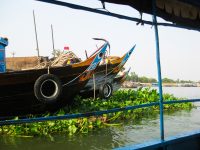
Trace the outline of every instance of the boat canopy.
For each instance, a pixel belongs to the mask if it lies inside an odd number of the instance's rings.
[[[172,22],[174,27],[175,26],[200,31],[200,1],[198,0],[155,0],[156,7],[156,14],[157,16],[162,18],[167,21]],[[103,6],[103,8],[106,8],[105,2],[116,4],[129,6],[137,10],[142,14],[142,13],[153,14],[153,2],[154,0],[95,0],[102,2]],[[80,9],[97,13],[101,13],[101,14],[108,15],[125,19],[130,20],[131,20],[130,17],[125,17],[117,15],[113,15],[112,13],[108,14],[106,14],[106,11],[102,12],[99,10],[94,11],[94,9],[87,7],[79,5],[75,5],[65,1],[53,0],[38,0],[36,1],[40,1],[63,6],[72,8],[76,9]],[[150,24],[147,22],[143,22],[148,24]],[[121,9],[122,13],[123,15],[123,9],[122,11]],[[135,21],[135,17],[134,20],[132,21]]]
[[[175,23],[175,24],[189,27],[193,28],[200,29],[200,1],[198,0],[155,0],[156,2],[156,15],[166,20],[167,21]],[[153,9],[152,0],[103,0],[103,2],[108,2],[118,4],[127,5],[132,7],[139,11],[141,13],[153,14]]]

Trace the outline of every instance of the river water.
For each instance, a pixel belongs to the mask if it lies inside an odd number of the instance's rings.
[[[134,122],[122,122],[122,125],[113,127],[108,127],[103,129],[99,129],[90,133],[85,135],[81,134],[70,137],[66,135],[57,135],[52,138],[48,138],[34,137],[35,138],[27,137],[0,137],[0,150],[90,150],[98,150],[111,149],[119,147],[124,146],[141,143],[147,141],[155,140],[160,138],[159,114],[154,117],[145,118],[141,121],[136,123]],[[198,106],[190,111],[178,111],[174,113],[168,113],[164,114],[164,119],[165,137],[175,136],[176,135],[189,132],[196,130],[200,130],[200,116],[199,118],[200,110],[200,102],[194,104]],[[181,97],[185,98],[192,99],[200,98],[200,87],[164,87],[163,90],[164,93],[169,93],[173,94],[177,97]]]

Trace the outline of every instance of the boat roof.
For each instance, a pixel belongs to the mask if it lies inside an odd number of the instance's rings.
[[[155,0],[156,2],[156,15],[166,20],[167,21],[175,23],[175,24],[189,27],[194,28],[200,29],[200,1],[198,0]],[[127,5],[137,10],[142,13],[153,14],[153,9],[152,0],[104,0],[102,1],[106,2],[123,5]]]
[[[184,28],[186,28],[200,31],[200,1],[198,0],[155,0],[156,4],[156,14],[157,16],[162,18],[165,20],[173,23],[173,25],[180,26]],[[103,5],[106,2],[121,5],[126,5],[131,7],[137,10],[141,13],[153,14],[153,6],[152,4],[153,0],[95,0],[97,1],[101,1]],[[59,0],[37,0],[40,1],[45,2],[53,4],[60,5],[72,8],[72,7],[73,6],[68,4],[70,3]],[[82,8],[78,6],[77,7],[73,7],[76,9],[82,9],[87,11],[91,11],[92,10],[85,7]],[[122,7],[122,14],[124,9]]]

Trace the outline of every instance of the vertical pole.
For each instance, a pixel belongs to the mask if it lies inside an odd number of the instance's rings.
[[[163,99],[162,84],[161,68],[160,62],[160,58],[159,45],[159,41],[158,28],[157,24],[156,9],[156,0],[152,0],[153,14],[153,21],[155,33],[156,47],[156,53],[157,65],[158,77],[159,93],[160,100],[159,104],[160,108],[160,132],[161,140],[164,140],[164,126],[163,111]]]
[[[35,18],[35,14],[33,9],[33,15],[34,23],[35,33],[36,39],[36,43],[37,49],[36,47],[38,58],[40,56],[39,53],[38,39],[37,34],[36,23]]]
[[[95,74],[93,74],[93,79],[94,91],[94,99],[96,99],[96,91],[95,78]]]
[[[53,51],[53,55],[55,59],[55,52],[54,41],[53,28],[52,24],[51,23],[51,29],[52,37],[52,41]]]
[[[86,50],[85,49],[86,59],[88,59],[88,55]]]
[[[15,60],[14,62],[15,52],[10,53],[12,54],[13,60],[12,65],[13,71],[15,68],[14,64]]]
[[[0,37],[0,74],[2,72],[6,72],[6,55],[5,48],[8,44],[8,40],[9,39]]]

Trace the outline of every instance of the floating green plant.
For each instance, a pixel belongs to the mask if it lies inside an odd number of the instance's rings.
[[[120,112],[105,114],[101,116],[94,116],[86,118],[81,118],[65,120],[47,121],[45,122],[29,123],[17,125],[0,126],[0,135],[23,136],[27,137],[28,136],[47,136],[51,137],[51,135],[56,134],[63,134],[72,135],[80,133],[86,134],[91,131],[96,129],[105,127],[110,126],[120,126],[122,123],[122,121],[131,120],[136,121],[140,120],[145,117],[146,118],[151,117],[157,115],[159,110],[159,106],[151,106],[153,107],[143,108],[137,109]],[[103,100],[98,98],[94,100],[93,98],[83,99],[77,95],[73,105],[63,109],[52,115],[63,115],[67,113],[83,113],[87,112],[105,110],[115,108],[120,108],[128,106],[132,106],[149,103],[155,102],[159,102],[159,96],[158,92],[154,89],[146,88],[140,88],[137,90],[120,90],[114,93],[112,97],[107,100]],[[193,106],[192,103],[179,103],[175,104],[164,104],[164,111],[174,111],[184,109],[190,110]],[[170,94],[164,94],[163,97],[164,101],[171,100],[179,100],[179,99]],[[45,116],[49,116],[51,114],[45,114]]]

